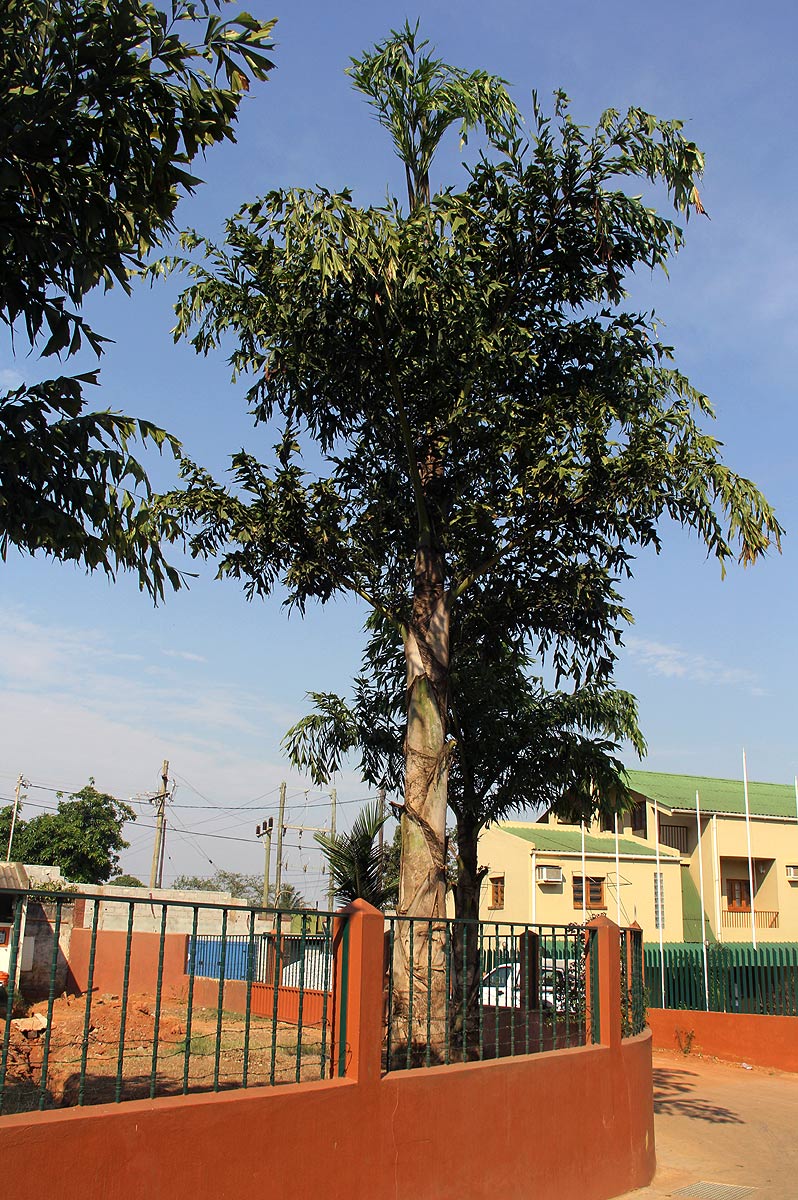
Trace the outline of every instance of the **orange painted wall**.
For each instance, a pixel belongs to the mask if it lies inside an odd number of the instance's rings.
[[[125,931],[98,930],[93,981],[94,994],[110,993],[120,995],[123,984],[127,935]],[[160,934],[136,931],[131,939],[130,988],[132,993],[155,991],[157,981]],[[185,969],[187,949],[187,934],[166,934],[164,941],[163,987],[167,989],[179,989],[185,984]],[[82,992],[87,989],[91,935],[91,929],[73,929],[69,948],[69,964],[77,989]]]
[[[650,1032],[621,1042],[619,980],[599,972],[602,1044],[503,1060],[381,1074],[383,916],[358,901],[349,908],[349,1000],[346,1025],[345,1078],[325,1082],[173,1098],[6,1117],[0,1121],[0,1150],[7,1189],[15,1200],[41,1200],[57,1180],[60,1200],[192,1200],[209,1193],[222,1200],[254,1195],[270,1200],[456,1200],[478,1195],[513,1200],[552,1195],[559,1200],[603,1200],[649,1183],[655,1168]],[[598,938],[609,965],[618,959],[617,931],[605,921]]]
[[[763,1067],[798,1072],[798,1017],[738,1014],[669,1009],[648,1009],[648,1023],[652,1033],[654,1047],[665,1049],[680,1049],[686,1034],[693,1033],[691,1048],[692,1052]]]
[[[325,993],[313,990],[304,990],[302,1007],[302,1026],[316,1027],[322,1025],[325,1014],[328,1022],[332,1021],[332,995],[327,993],[325,1011]],[[277,1020],[291,1024],[298,1024],[300,989],[280,985],[278,989]],[[274,988],[270,985],[253,982],[251,996],[251,1011],[253,1015],[272,1018],[274,1010]],[[195,978],[193,994],[193,1007],[216,1007],[218,1003],[218,980]],[[242,1013],[246,1012],[246,983],[242,981],[227,981],[224,986],[223,1007],[228,1011]],[[187,978],[183,976],[182,994],[186,993],[188,986]]]
[[[650,1036],[645,1033],[614,1052],[607,1047],[576,1049],[511,1060],[396,1073],[369,1083],[348,1080],[123,1104],[2,1119],[0,1137],[4,1177],[15,1200],[42,1200],[57,1179],[60,1200],[193,1200],[209,1191],[220,1200],[256,1195],[272,1200],[454,1200],[476,1194],[514,1200],[553,1194],[559,1200],[602,1200],[647,1183],[654,1171],[653,1126],[641,1101],[651,1083]]]

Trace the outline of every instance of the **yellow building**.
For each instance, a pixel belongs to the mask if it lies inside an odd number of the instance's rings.
[[[750,822],[746,823],[743,782],[635,771],[629,773],[636,807],[618,817],[617,840],[613,821],[595,822],[585,830],[583,855],[582,829],[546,814],[535,822],[506,821],[487,828],[480,837],[480,862],[488,868],[479,900],[482,920],[566,925],[602,913],[625,926],[637,920],[647,941],[659,940],[661,922],[664,942],[701,941],[701,861],[703,865],[704,929],[708,940],[769,942],[798,941],[798,821],[793,787],[749,782]],[[699,795],[699,816],[696,812],[696,791]]]

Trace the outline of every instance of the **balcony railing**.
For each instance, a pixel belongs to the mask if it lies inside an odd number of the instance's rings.
[[[660,824],[660,843],[677,850],[683,855],[688,854],[688,830],[687,826],[679,825],[668,825]]]
[[[722,923],[724,927],[739,928],[750,928],[751,922],[751,909],[728,909],[722,911]],[[754,923],[756,928],[767,929],[777,929],[779,925],[779,912],[772,910],[754,910]]]

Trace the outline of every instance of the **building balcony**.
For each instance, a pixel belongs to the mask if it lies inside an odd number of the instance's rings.
[[[733,928],[751,928],[751,909],[727,909],[722,911],[722,926]],[[754,924],[756,929],[779,929],[779,911],[765,910],[754,910]]]

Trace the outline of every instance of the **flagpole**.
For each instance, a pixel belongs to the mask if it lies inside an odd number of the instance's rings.
[[[719,861],[717,831],[717,814],[713,813],[711,820],[712,824],[713,883],[716,937],[719,942],[723,941],[720,895]]]
[[[621,925],[621,907],[620,884],[619,853],[618,815],[616,811],[614,815],[615,847],[616,885],[617,911],[617,923],[620,928]]]
[[[660,866],[659,817],[656,798],[653,800],[655,836],[656,870],[657,874],[655,892],[655,923],[659,928],[659,941],[662,1008],[666,1007],[665,1000],[665,972],[663,940],[664,911],[663,882]]]
[[[750,814],[746,754],[743,748],[743,772],[746,828],[747,842],[751,924],[752,949],[757,950],[757,944],[755,922],[755,915],[753,865],[751,845]]]
[[[583,818],[581,826],[581,854],[582,876],[582,908],[583,926],[586,925],[586,900],[587,890],[585,844],[585,824]]]
[[[697,788],[696,794],[697,847],[699,864],[702,945],[705,991],[706,1008],[709,1012],[709,990],[707,944],[705,923],[704,890],[703,856],[701,840],[702,839],[701,828],[699,792]]]

